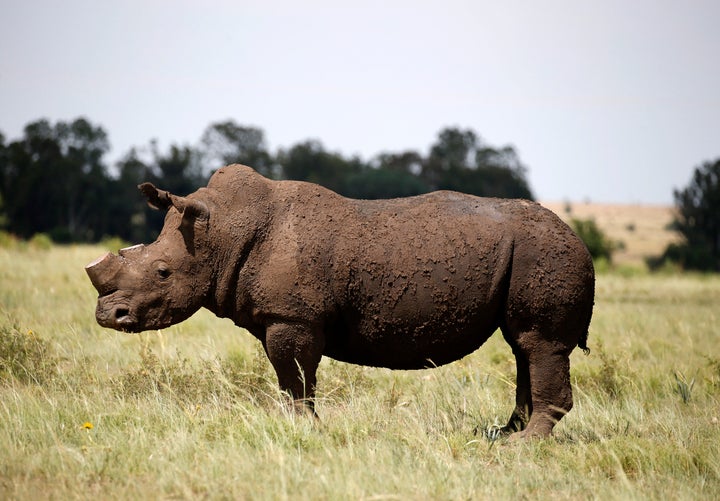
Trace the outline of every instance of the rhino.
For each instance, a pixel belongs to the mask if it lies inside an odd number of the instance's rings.
[[[583,242],[555,214],[536,203],[524,200],[484,198],[448,191],[388,200],[354,200],[309,182],[270,180],[244,165],[228,165],[215,172],[206,186],[187,196],[177,196],[147,183],[138,186],[151,207],[167,211],[162,231],[155,242],[105,254],[84,268],[99,295],[95,315],[99,325],[129,333],[164,328],[182,321],[203,307],[243,328],[260,341],[276,373],[280,388],[289,394],[295,408],[313,413],[317,368],[322,356],[353,364],[406,370],[430,368],[453,362],[477,350],[498,328],[514,353],[517,369],[515,407],[502,431],[514,438],[546,437],[573,405],[568,356],[576,346],[587,351],[588,329],[593,309],[595,280],[592,260]]]

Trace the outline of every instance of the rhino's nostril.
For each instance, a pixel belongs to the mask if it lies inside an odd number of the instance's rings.
[[[121,319],[127,317],[129,314],[129,310],[126,308],[117,308],[115,312],[115,318],[117,319]]]

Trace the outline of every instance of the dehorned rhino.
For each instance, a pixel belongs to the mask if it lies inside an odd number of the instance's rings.
[[[538,204],[522,200],[488,199],[447,191],[400,199],[367,201],[348,199],[313,183],[268,180],[247,166],[233,165],[218,169],[207,186],[183,198],[145,183],[139,187],[153,208],[168,210],[162,232],[154,243],[122,249],[118,255],[108,253],[85,268],[99,295],[95,316],[100,325],[128,332],[160,329],[185,320],[202,306],[244,328],[260,340],[278,377],[280,387],[291,395],[297,408],[314,410],[316,371],[323,355],[343,362],[396,369],[428,368],[455,361],[476,350],[499,328],[517,360],[516,404],[504,432],[516,432],[513,438],[550,435],[553,427],[572,407],[569,355],[576,346],[585,349],[594,298],[594,272],[591,257],[581,240],[555,215]]]

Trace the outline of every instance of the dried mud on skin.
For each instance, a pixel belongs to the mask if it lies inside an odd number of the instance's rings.
[[[163,327],[180,322],[203,306],[243,327],[261,341],[278,376],[280,386],[294,397],[299,407],[312,406],[317,365],[323,355],[351,363],[400,369],[416,369],[450,363],[476,350],[500,327],[519,364],[516,405],[506,431],[522,431],[523,435],[548,435],[554,425],[572,406],[568,355],[577,345],[585,349],[594,296],[594,272],[588,251],[571,229],[549,210],[529,201],[480,198],[448,191],[401,199],[366,201],[348,199],[312,183],[268,180],[247,166],[231,165],[216,171],[206,188],[181,198],[145,183],[141,188],[152,206],[168,211],[163,231],[154,244],[126,249],[118,257],[108,253],[85,268],[100,294],[96,314],[100,325],[132,332]]]

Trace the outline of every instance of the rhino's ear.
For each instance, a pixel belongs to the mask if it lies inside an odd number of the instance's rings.
[[[150,207],[157,210],[168,210],[173,204],[171,198],[171,194],[167,191],[158,189],[151,183],[146,182],[139,185],[138,187],[147,199],[147,202]]]
[[[199,220],[208,219],[209,215],[209,210],[206,204],[198,200],[178,196],[170,194],[170,197],[173,207],[183,214],[183,220]]]
[[[198,200],[177,196],[171,194],[170,197],[172,202],[172,206],[182,213],[182,220],[179,228],[184,240],[187,249],[190,254],[195,255],[195,223],[199,221],[206,224],[209,219],[209,210],[206,204]]]

